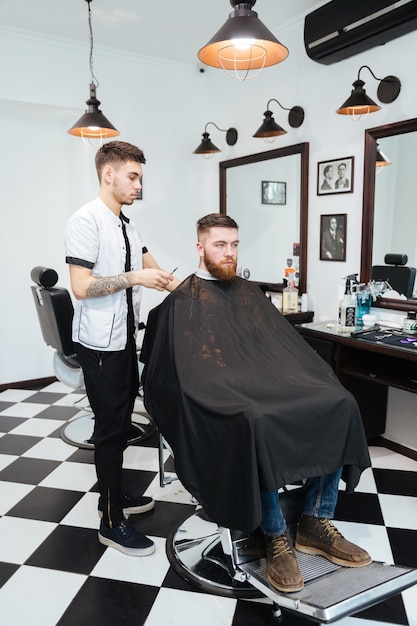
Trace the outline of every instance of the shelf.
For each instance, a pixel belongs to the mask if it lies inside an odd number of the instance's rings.
[[[417,380],[396,377],[391,374],[386,373],[386,371],[381,371],[372,372],[368,370],[361,369],[354,367],[342,367],[339,371],[340,374],[366,380],[375,384],[393,387],[413,393],[417,393]]]

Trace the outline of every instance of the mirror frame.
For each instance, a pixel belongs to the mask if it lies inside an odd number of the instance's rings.
[[[375,163],[376,157],[376,144],[378,139],[417,131],[417,118],[410,119],[365,130],[364,159],[363,197],[362,220],[361,257],[360,282],[366,282],[371,281],[375,205],[375,193],[376,171]],[[417,310],[417,300],[398,300],[378,297],[377,302],[373,305],[382,308],[404,311]]]
[[[219,167],[220,199],[220,212],[227,215],[227,170],[230,168],[248,164],[260,162],[292,155],[300,154],[300,231],[299,238],[300,246],[299,269],[299,293],[305,293],[307,285],[307,257],[308,235],[308,188],[309,166],[309,143],[305,142],[268,151],[257,153],[220,162]],[[284,283],[268,283],[259,283],[264,289],[274,291],[281,291]]]

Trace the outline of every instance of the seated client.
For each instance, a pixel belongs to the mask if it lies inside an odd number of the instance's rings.
[[[278,489],[296,481],[303,481],[303,504],[294,546],[301,552],[323,555],[333,562],[350,567],[369,565],[371,558],[366,551],[347,541],[331,522],[337,502],[339,479],[343,479],[349,492],[357,486],[361,472],[371,464],[359,410],[354,398],[341,384],[328,364],[314,351],[262,293],[258,286],[236,276],[238,245],[238,226],[231,217],[221,214],[209,214],[197,222],[199,268],[150,313],[141,357],[145,364],[143,375],[145,406],[173,450],[177,474],[184,485],[199,501],[209,516],[219,525],[250,532],[260,526],[265,536],[269,582],[280,591],[293,592],[303,588],[303,580],[280,506]]]

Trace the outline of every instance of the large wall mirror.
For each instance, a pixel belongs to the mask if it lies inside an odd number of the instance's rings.
[[[249,279],[263,284],[272,290],[282,290],[282,281],[288,258],[298,268],[300,293],[306,292],[307,276],[308,178],[309,143],[302,143],[294,145],[220,162],[220,212],[228,214],[236,220],[239,225],[240,240],[238,265]]]
[[[373,265],[384,265],[384,257],[386,253],[408,254],[408,266],[417,267],[417,213],[414,209],[415,180],[415,145],[417,137],[417,118],[365,130],[365,146],[361,259],[361,282],[368,282],[371,278]],[[417,309],[417,299],[402,300],[378,298],[377,306],[405,311]],[[376,161],[377,147],[389,159],[390,165],[376,169]]]

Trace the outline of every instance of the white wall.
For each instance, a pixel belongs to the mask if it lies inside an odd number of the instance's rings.
[[[310,144],[308,295],[317,321],[336,317],[337,287],[346,274],[359,272],[360,254],[363,159],[363,137],[365,128],[414,117],[417,87],[414,58],[417,41],[417,31],[383,46],[330,66],[316,64],[305,55],[302,20],[276,35],[291,49],[287,60],[243,84],[210,67],[201,75],[194,64],[181,66],[95,49],[95,72],[101,83],[97,93],[104,113],[123,132],[119,138],[142,146],[148,161],[144,171],[144,198],[127,211],[138,224],[158,262],[169,270],[178,265],[178,277],[185,277],[195,268],[197,258],[194,249],[196,219],[207,212],[218,210],[218,161],[308,140]],[[30,268],[39,264],[55,267],[60,275],[60,284],[69,285],[64,261],[62,235],[69,214],[97,193],[92,151],[66,132],[85,108],[89,79],[86,69],[86,49],[64,42],[32,38],[0,28],[0,55],[8,61],[0,66],[0,124],[3,153],[1,172],[0,277],[2,288],[2,303],[0,323],[0,384],[52,375],[51,351],[42,340],[30,292]],[[360,66],[367,63],[377,76],[398,75],[403,83],[399,99],[366,119],[355,122],[333,112],[347,98]],[[316,196],[317,162],[355,156],[354,192],[350,194]],[[320,214],[348,213],[346,263],[319,261],[319,236]],[[271,145],[251,136],[261,123],[268,99],[277,98],[285,106],[301,105],[306,111],[305,123],[298,129],[289,129],[285,112],[274,108],[275,119],[290,131]],[[208,121],[213,121],[223,128],[236,126],[240,137],[235,147],[227,148],[224,135],[211,128],[211,138],[223,151],[209,161],[192,154]],[[369,95],[376,99],[377,82],[365,69],[362,74]],[[146,291],[143,315],[161,299],[160,294]],[[241,239],[251,234],[240,232]]]
[[[30,270],[37,265],[52,267],[59,271],[59,284],[69,287],[68,272],[64,259],[63,234],[66,222],[72,212],[97,194],[98,187],[94,164],[94,151],[66,132],[83,112],[88,94],[89,77],[84,70],[86,51],[65,43],[47,42],[3,33],[0,54],[9,61],[0,68],[0,123],[3,151],[1,172],[0,277],[2,288],[2,304],[0,317],[0,384],[52,375],[52,350],[44,344],[32,300]],[[212,178],[217,177],[217,163],[209,164],[193,155],[192,151],[199,142],[206,120],[204,109],[206,85],[195,67],[172,67],[153,62],[143,63],[132,57],[100,52],[96,54],[95,70],[99,78],[106,71],[97,94],[102,103],[102,110],[121,132],[120,139],[138,144],[144,151],[147,161],[144,167],[144,200],[135,202],[127,212],[138,224],[150,250],[162,266],[170,270],[179,265],[177,276],[184,277],[194,269],[197,256],[193,248],[196,219],[209,209],[217,210],[217,184],[215,195],[208,187],[208,172],[213,171]],[[143,315],[162,298],[160,293],[145,291]],[[215,199],[214,207],[208,205],[211,194]],[[28,57],[35,71],[29,72]]]

